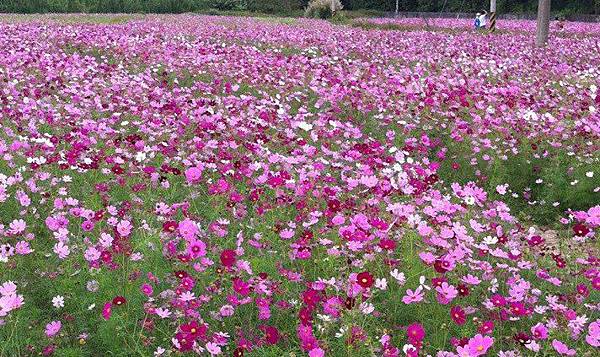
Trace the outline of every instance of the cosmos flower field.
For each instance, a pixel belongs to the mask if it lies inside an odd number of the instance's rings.
[[[384,30],[389,20],[371,20],[369,28],[302,19],[265,19],[198,16],[0,16],[0,356],[182,356],[445,356],[597,355],[600,344],[600,114],[600,27],[573,23],[552,34],[548,48],[533,48],[533,22],[505,22],[495,36],[471,31],[460,21],[444,21],[437,30],[423,31],[416,20],[390,20],[408,23],[406,29]]]

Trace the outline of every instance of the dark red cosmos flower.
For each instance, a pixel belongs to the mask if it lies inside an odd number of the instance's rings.
[[[566,262],[562,257],[558,256],[557,256],[553,258],[555,261],[557,267],[562,269],[566,267]]]
[[[94,220],[97,221],[101,221],[104,216],[105,212],[103,210],[99,210],[94,213]]]
[[[108,251],[103,251],[100,256],[101,260],[106,263],[108,263],[112,261],[112,254]]]
[[[494,294],[490,299],[494,306],[498,307],[503,306],[506,304],[506,300],[503,296],[498,294]]]
[[[365,271],[360,273],[357,276],[357,283],[362,287],[366,289],[366,288],[370,288],[373,284],[374,280],[372,275],[369,272]]]
[[[233,352],[233,357],[243,357],[244,355],[244,349],[241,347],[237,347]]]
[[[526,310],[525,306],[520,302],[512,302],[510,305],[510,309],[512,313],[516,316],[521,316],[525,315],[527,311]]]
[[[298,315],[299,318],[302,323],[306,325],[309,325],[313,318],[312,313],[312,309],[309,307],[304,307],[299,310]]]
[[[479,326],[478,331],[479,333],[484,334],[490,334],[493,332],[494,326],[495,326],[493,321],[489,320],[487,321],[485,321]]]
[[[227,249],[222,252],[220,256],[220,260],[223,266],[230,267],[234,265],[236,261],[236,254],[234,250]]]
[[[463,347],[467,345],[469,340],[467,337],[460,338],[460,339],[455,337],[451,337],[450,342],[454,347]]]
[[[576,289],[578,293],[579,294],[585,297],[588,297],[590,293],[588,287],[584,284],[578,284],[576,288]]]
[[[178,223],[175,221],[168,221],[164,223],[163,224],[163,231],[169,233],[171,233],[177,230],[178,226]]]
[[[120,165],[115,164],[111,169],[111,170],[113,173],[118,175],[124,173],[124,169],[119,166]]]
[[[464,325],[466,322],[466,314],[463,309],[459,306],[453,306],[450,311],[450,314],[453,321],[458,325]]]
[[[190,338],[195,339],[206,336],[205,335],[207,330],[207,326],[204,324],[200,325],[197,321],[191,321],[190,323],[184,324],[180,326],[181,331],[188,335]]]
[[[523,332],[520,332],[515,335],[514,336],[515,341],[522,345],[525,345],[531,342],[532,341],[531,336]]]
[[[350,297],[347,297],[344,303],[346,309],[350,310],[354,307],[356,302],[354,298]]]
[[[280,338],[279,331],[274,327],[266,325],[263,325],[258,328],[265,333],[265,340],[267,344],[272,345],[277,344]]]
[[[425,181],[428,185],[432,185],[436,183],[439,179],[439,176],[436,174],[431,174],[433,175],[429,175],[425,180]]]
[[[438,287],[442,286],[443,283],[449,281],[444,277],[435,277],[431,279],[432,284],[434,287]]]
[[[186,263],[190,261],[191,261],[191,256],[187,254],[180,254],[176,256],[181,262]]]
[[[188,334],[186,333],[180,332],[175,335],[175,339],[176,339],[179,345],[179,346],[178,350],[183,352],[191,350],[193,346],[194,338]]]
[[[436,259],[434,263],[434,267],[435,271],[441,274],[442,274],[448,271],[448,269],[450,266],[448,262],[441,259]]]
[[[48,356],[52,355],[55,351],[56,346],[52,344],[48,344],[50,345],[45,346],[42,351],[42,355],[44,356]]]
[[[467,285],[463,284],[459,284],[457,288],[459,295],[459,296],[464,297],[469,295],[470,293],[470,291]]]
[[[177,278],[182,279],[190,275],[185,271],[181,270],[177,271],[175,271],[174,274]]]
[[[396,242],[390,239],[381,239],[379,243],[379,247],[385,250],[394,250],[396,247]]]
[[[113,305],[118,306],[124,305],[127,301],[124,296],[117,296],[113,298],[112,303]]]
[[[536,246],[541,244],[544,243],[544,239],[540,236],[538,235],[534,235],[536,236],[532,236],[528,241],[528,244],[531,246]]]
[[[333,199],[329,201],[328,200],[327,205],[330,211],[334,212],[338,212],[341,208],[341,204],[339,200],[335,199]]]
[[[575,225],[572,228],[576,236],[583,236],[587,235],[590,231],[588,227],[585,225],[580,223]]]
[[[314,235],[312,231],[306,230],[301,234],[301,239],[308,242],[309,241],[314,237]]]
[[[302,297],[304,304],[309,305],[307,306],[314,307],[320,300],[320,296],[319,292],[313,289],[308,289],[302,293]]]

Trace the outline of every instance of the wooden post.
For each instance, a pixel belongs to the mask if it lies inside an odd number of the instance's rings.
[[[536,39],[536,47],[544,47],[547,43],[549,32],[550,13],[551,5],[551,0],[538,0],[537,28]]]
[[[493,33],[494,31],[495,33],[496,25],[496,0],[490,0],[490,17],[489,32]]]

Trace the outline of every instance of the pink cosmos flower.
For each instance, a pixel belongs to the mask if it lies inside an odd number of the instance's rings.
[[[188,183],[192,184],[198,182],[200,179],[202,174],[202,170],[200,168],[196,167],[191,167],[185,170],[185,176]]]
[[[281,238],[285,240],[289,239],[293,237],[295,233],[292,229],[283,229],[280,233],[280,238]]]
[[[133,227],[131,223],[129,221],[125,220],[121,220],[117,225],[117,231],[121,236],[126,237],[131,233]]]
[[[60,330],[62,326],[61,322],[59,321],[52,321],[46,325],[45,332],[46,336],[48,337],[52,337],[56,335]]]
[[[183,238],[187,240],[191,240],[195,237],[198,232],[198,228],[195,223],[191,220],[186,218],[186,219],[180,222],[178,228],[179,233],[183,236]]]
[[[586,336],[586,342],[592,346],[595,347],[600,347],[600,319],[591,323],[588,327],[588,333]]]
[[[425,336],[425,331],[422,325],[418,323],[413,323],[407,327],[407,336],[410,342],[414,344],[423,340]]]
[[[26,222],[21,219],[17,219],[19,220],[14,220],[9,224],[10,230],[9,232],[14,235],[20,234],[20,233],[24,232],[27,226]]]
[[[7,296],[15,294],[17,290],[17,287],[15,283],[11,281],[7,281],[0,285],[0,295],[5,296]]]
[[[213,342],[210,342],[206,344],[206,350],[212,355],[218,355],[222,353],[221,347],[217,344]]]
[[[467,345],[469,352],[471,356],[478,356],[486,354],[488,349],[492,346],[494,342],[494,338],[488,336],[484,336],[480,334],[477,334],[469,340]]]
[[[24,302],[23,296],[18,294],[17,295],[16,286],[12,281],[8,281],[0,286],[0,317],[7,316],[10,312],[23,306]]]
[[[309,357],[323,357],[325,356],[325,352],[322,348],[318,347],[309,351]]]
[[[200,240],[197,240],[192,238],[193,240],[192,242],[188,244],[187,251],[187,252],[191,257],[192,259],[196,259],[198,258],[206,255],[206,244]]]
[[[102,312],[102,316],[105,320],[109,320],[111,316],[112,312],[112,304],[109,302],[107,302],[103,307]]]
[[[585,222],[591,225],[596,227],[600,226],[600,205],[599,205],[592,207],[588,210],[587,215],[588,213],[587,219],[586,217]]]
[[[84,231],[88,232],[93,230],[94,228],[94,222],[89,220],[87,220],[83,222],[81,226]]]
[[[548,330],[544,324],[540,323],[536,324],[537,325],[532,326],[531,331],[532,333],[534,338],[543,340],[547,338],[548,336]]]
[[[230,305],[224,305],[220,308],[219,312],[221,316],[226,317],[232,316],[234,313],[234,307]]]
[[[423,300],[424,296],[423,292],[421,287],[420,287],[413,291],[409,289],[407,289],[406,294],[402,299],[402,301],[406,304],[418,303],[419,302]]]
[[[153,289],[151,285],[145,283],[143,283],[140,289],[143,294],[147,296],[151,296],[153,292]]]
[[[571,356],[575,356],[576,355],[576,351],[574,349],[570,349],[567,345],[560,341],[556,339],[552,340],[552,345],[556,352],[561,355]]]
[[[436,290],[438,293],[437,297],[439,302],[444,305],[450,303],[454,298],[458,296],[458,291],[454,286],[450,285],[446,282],[442,282],[441,286],[436,287]]]

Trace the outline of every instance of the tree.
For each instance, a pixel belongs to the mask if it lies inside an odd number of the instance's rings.
[[[544,47],[547,43],[549,31],[550,12],[551,4],[551,0],[539,0],[538,3],[537,28],[536,41],[536,47]]]

